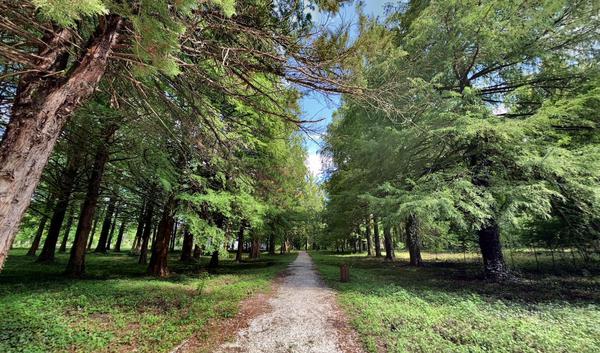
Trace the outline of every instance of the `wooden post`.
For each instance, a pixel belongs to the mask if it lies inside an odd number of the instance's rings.
[[[347,264],[341,264],[340,267],[340,281],[343,282],[348,282],[349,280],[349,268]]]

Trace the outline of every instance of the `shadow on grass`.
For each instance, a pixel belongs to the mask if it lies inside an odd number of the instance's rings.
[[[371,295],[389,295],[390,286],[397,286],[412,293],[416,297],[426,297],[428,293],[443,293],[454,296],[463,296],[471,294],[481,295],[487,300],[494,301],[499,300],[524,304],[533,304],[553,302],[568,302],[573,305],[583,306],[600,303],[600,277],[592,272],[586,276],[569,274],[557,275],[535,273],[526,268],[517,273],[519,277],[516,281],[501,283],[491,283],[484,280],[481,273],[481,265],[473,262],[442,261],[430,262],[419,268],[410,267],[406,261],[385,262],[382,258],[366,257],[362,255],[342,255],[324,252],[311,252],[325,280],[339,291],[355,291]],[[350,265],[351,283],[339,283],[339,266],[342,262]],[[389,287],[384,290],[378,291],[383,286]]]

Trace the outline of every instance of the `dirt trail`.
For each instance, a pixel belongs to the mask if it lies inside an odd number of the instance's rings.
[[[310,257],[302,251],[288,269],[289,275],[284,278],[275,295],[269,301],[272,310],[256,317],[250,321],[249,326],[239,331],[234,341],[223,344],[215,351],[221,353],[239,353],[243,352],[252,353],[264,352],[275,353],[315,353],[362,352],[355,332],[350,329],[344,316],[335,303],[334,292],[324,285],[313,268],[313,263]]]

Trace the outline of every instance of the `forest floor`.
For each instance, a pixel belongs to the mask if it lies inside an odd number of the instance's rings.
[[[305,252],[301,252],[296,259],[288,268],[275,294],[268,302],[270,309],[252,319],[247,327],[239,331],[235,340],[221,345],[215,352],[222,353],[285,353],[289,352],[300,353],[357,353],[362,352],[361,345],[356,334],[349,326],[345,316],[337,306],[334,292],[325,286],[314,269],[313,262]]]
[[[569,267],[571,256],[564,256],[554,267],[548,257],[539,256],[536,262],[532,253],[518,252],[511,254],[507,260],[519,274],[520,280],[513,283],[497,284],[484,282],[480,276],[480,266],[477,254],[423,254],[427,265],[422,268],[408,268],[405,253],[397,252],[398,261],[391,263],[361,254],[342,255],[325,252],[310,252],[317,267],[326,283],[338,292],[338,303],[347,314],[369,352],[597,352],[600,345],[600,272],[597,267],[582,269],[582,265]],[[351,280],[347,283],[339,283],[339,266],[342,262],[349,264]]]
[[[0,274],[0,353],[21,352],[169,352],[186,340],[199,332],[221,336],[214,328],[236,316],[240,308],[240,302],[259,293],[266,295],[271,291],[273,281],[295,258],[296,254],[269,256],[262,254],[260,259],[238,264],[230,260],[222,260],[219,268],[210,274],[203,271],[209,258],[202,258],[201,263],[181,264],[174,253],[169,261],[173,274],[167,279],[157,279],[145,276],[146,265],[137,265],[137,258],[122,254],[88,254],[86,269],[88,274],[85,279],[77,280],[62,276],[68,256],[60,253],[55,264],[36,264],[35,258],[26,256],[23,248],[11,251],[5,268]],[[203,340],[210,341],[211,337],[203,336]]]

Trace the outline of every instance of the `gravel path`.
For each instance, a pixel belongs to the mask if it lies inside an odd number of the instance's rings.
[[[293,263],[288,267],[289,274],[284,279],[273,298],[269,300],[272,310],[251,320],[248,327],[238,332],[235,341],[223,344],[215,351],[221,353],[238,353],[242,352],[253,353],[263,352],[276,353],[320,353],[361,352],[356,335],[348,326],[344,316],[337,307],[333,291],[324,286],[314,269],[312,260],[305,252],[301,252]]]

